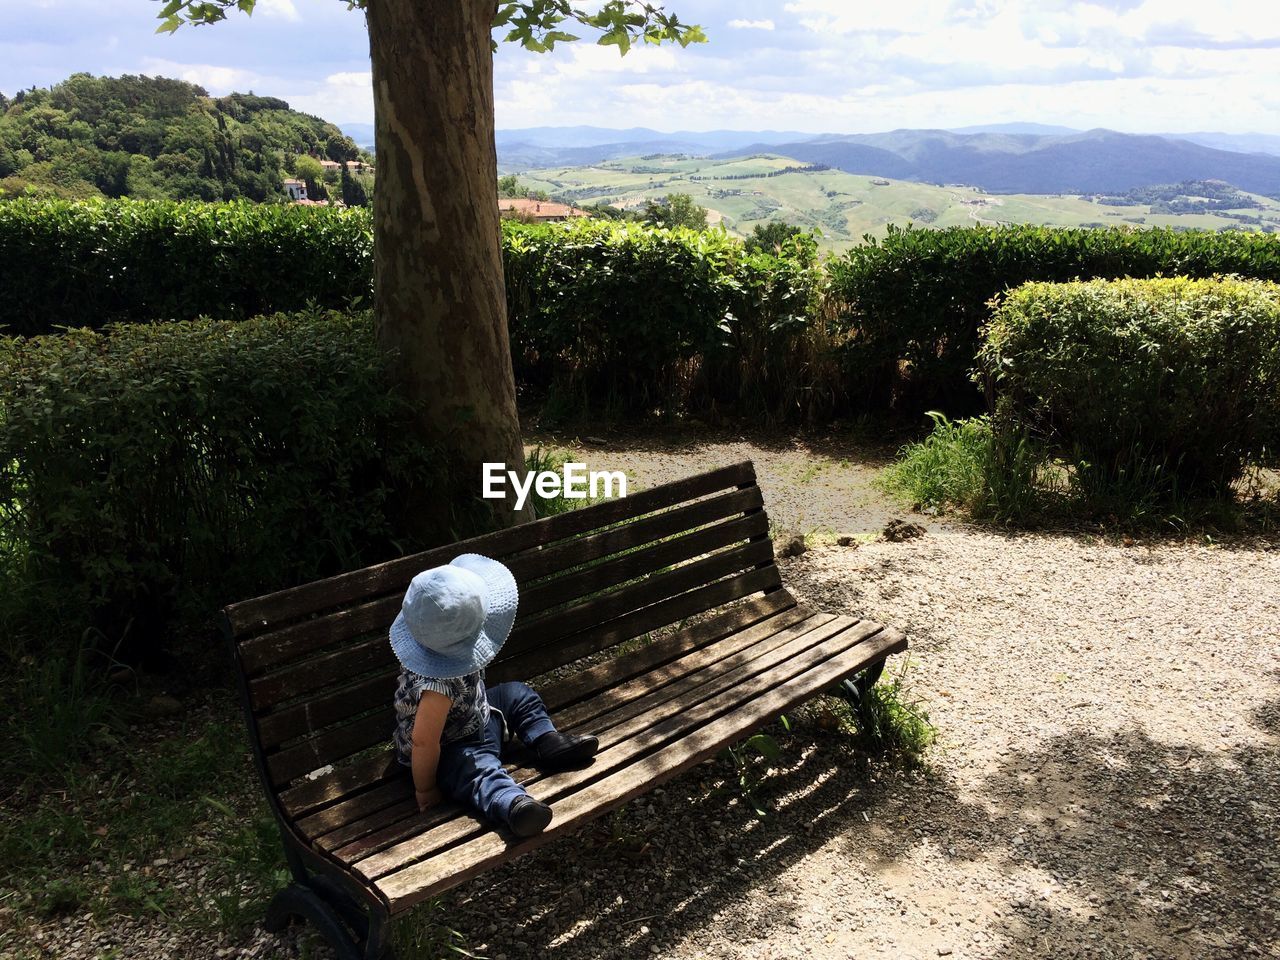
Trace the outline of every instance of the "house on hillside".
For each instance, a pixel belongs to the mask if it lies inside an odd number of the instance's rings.
[[[539,222],[553,222],[589,216],[587,211],[561,203],[520,198],[498,198],[499,215]]]
[[[284,188],[292,201],[299,202],[308,200],[306,182],[300,179],[288,178],[283,181]]]
[[[359,160],[348,161],[349,171],[353,174],[372,174],[376,171],[374,167]],[[324,172],[333,171],[340,174],[343,163],[327,159],[319,159],[319,162]]]

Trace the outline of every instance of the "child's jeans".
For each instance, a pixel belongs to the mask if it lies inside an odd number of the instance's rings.
[[[443,743],[437,771],[437,780],[444,793],[454,800],[470,807],[496,823],[507,824],[512,803],[527,792],[503,769],[501,757],[504,740],[517,736],[525,745],[532,745],[537,738],[555,729],[539,696],[531,687],[521,682],[507,682],[485,689],[492,713],[486,728],[470,738]]]

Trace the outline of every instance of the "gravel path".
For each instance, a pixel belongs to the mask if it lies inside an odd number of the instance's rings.
[[[784,564],[784,579],[797,595],[822,609],[872,617],[905,628],[913,644],[906,682],[940,729],[927,769],[907,771],[860,763],[845,738],[823,726],[820,702],[797,715],[793,734],[779,734],[784,757],[757,792],[769,815],[759,819],[724,781],[730,770],[722,760],[706,763],[590,829],[458,888],[445,897],[438,917],[459,932],[459,944],[493,960],[669,957],[673,960],[795,958],[1195,958],[1280,957],[1280,641],[1280,549],[1264,542],[1123,545],[1067,535],[1005,535],[932,519],[924,536],[902,542],[867,541],[900,511],[871,485],[880,462],[834,442],[766,445],[737,440],[677,446],[587,444],[576,448],[592,469],[624,468],[639,487],[748,456],[755,459],[770,513],[779,527],[813,534],[818,547]],[[185,944],[169,956],[297,956],[295,950],[259,932],[240,944]],[[860,547],[822,545],[842,534],[859,536]]]
[[[928,772],[859,773],[840,737],[806,723],[787,743],[787,758],[762,793],[773,812],[762,820],[723,796],[706,796],[720,769],[713,764],[671,785],[663,795],[629,806],[610,830],[534,855],[455,898],[461,930],[496,957],[844,958],[849,957],[1280,957],[1280,641],[1280,551],[1265,543],[1124,545],[1065,535],[1004,535],[934,520],[925,536],[907,542],[821,547],[783,565],[793,592],[820,608],[864,615],[905,628],[914,643],[907,680],[941,731]],[[582,451],[592,468],[622,466],[643,480],[687,473],[690,452],[707,465],[753,456],[771,515],[783,527],[863,534],[877,530],[894,508],[874,492],[867,464],[840,464],[843,451],[800,445],[771,449],[735,442],[675,451]],[[481,905],[496,894],[501,925],[485,924]]]

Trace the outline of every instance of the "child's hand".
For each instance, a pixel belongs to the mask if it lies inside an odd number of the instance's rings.
[[[415,796],[419,811],[424,812],[436,803],[439,798],[438,792],[434,788],[432,789],[415,791]]]

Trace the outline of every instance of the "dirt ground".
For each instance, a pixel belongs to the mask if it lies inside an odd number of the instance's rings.
[[[813,534],[820,546],[784,565],[784,578],[796,594],[821,609],[867,616],[905,628],[913,644],[905,682],[940,730],[927,771],[863,774],[838,737],[805,726],[763,793],[772,812],[759,820],[744,805],[713,796],[693,773],[653,800],[633,803],[605,836],[553,848],[458,893],[459,928],[494,957],[842,958],[847,957],[1280,957],[1280,858],[1277,809],[1280,767],[1280,551],[1270,542],[1131,543],[1077,535],[1005,534],[929,519],[925,536],[904,542],[866,541],[895,516],[921,522],[874,487],[881,463],[839,443],[764,445],[743,440],[648,448],[595,442],[570,445],[592,469],[625,469],[641,486],[743,458],[753,458],[774,525]],[[821,545],[838,533],[859,536],[859,547]],[[497,896],[497,922],[485,923],[484,903]]]
[[[491,960],[855,958],[1280,958],[1280,639],[1280,548],[1268,541],[1129,542],[1068,534],[1009,534],[912,514],[874,486],[889,451],[839,439],[782,442],[695,438],[679,443],[541,436],[542,446],[566,448],[592,469],[624,469],[635,489],[741,459],[754,459],[774,528],[809,535],[811,550],[782,564],[787,586],[816,608],[878,619],[906,630],[913,649],[889,665],[939,730],[924,769],[861,763],[844,735],[816,723],[816,708],[800,712],[791,734],[779,733],[783,756],[758,789],[763,818],[723,783],[731,770],[723,759],[702,765],[585,831],[453,890],[430,917],[456,931],[455,945]],[[238,942],[195,941],[158,922],[120,921],[119,930],[76,930],[57,942],[85,944],[78,957],[325,957],[309,940],[253,932]],[[923,537],[889,543],[878,533],[897,516],[926,526]]]

